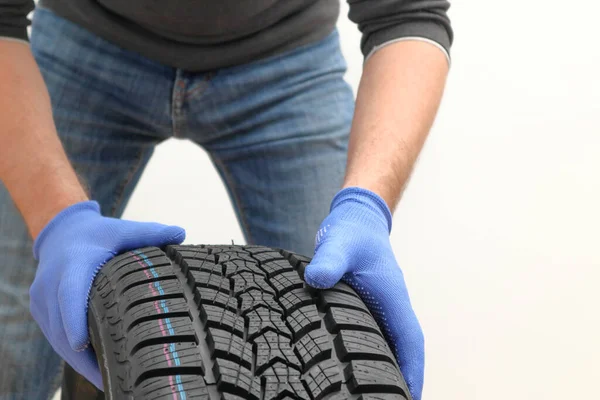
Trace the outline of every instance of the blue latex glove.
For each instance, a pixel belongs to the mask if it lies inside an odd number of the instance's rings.
[[[351,187],[340,191],[332,201],[330,215],[325,219],[317,233],[315,255],[305,271],[305,280],[311,286],[322,289],[332,287],[341,279],[357,291],[377,321],[393,351],[412,395],[415,400],[420,400],[422,391],[424,370],[424,341],[423,334],[410,302],[402,271],[399,267],[392,250],[389,238],[392,221],[392,215],[384,200],[374,193],[360,188]]]
[[[30,292],[30,311],[46,337],[56,352],[75,370],[86,378],[102,391],[102,379],[95,356],[89,345],[89,336],[87,322],[88,297],[94,278],[102,265],[121,252],[147,246],[159,246],[181,243],[185,237],[185,232],[182,228],[151,223],[142,223],[103,217],[100,213],[100,208],[97,202],[89,201],[76,204],[63,210],[49,222],[39,235],[34,244],[34,256],[40,262]]]

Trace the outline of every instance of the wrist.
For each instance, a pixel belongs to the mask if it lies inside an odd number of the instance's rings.
[[[67,195],[63,196],[62,192],[60,197],[54,199],[50,202],[45,202],[37,206],[35,205],[31,208],[26,208],[22,211],[31,235],[34,240],[38,237],[42,230],[57,216],[64,210],[72,206],[88,200],[87,196],[83,192],[81,195],[77,194]]]
[[[48,236],[63,223],[73,218],[82,218],[86,215],[92,216],[101,216],[100,207],[98,203],[94,201],[82,201],[69,206],[58,212],[42,229],[35,240],[33,248],[34,257],[39,260],[40,249]]]
[[[88,200],[88,197],[69,164],[60,168],[40,167],[32,170],[19,173],[14,179],[6,179],[5,183],[14,201],[22,215],[33,239],[37,237],[42,229],[61,211],[75,204]]]
[[[351,210],[347,211],[349,215],[364,221],[372,216],[384,225],[388,232],[391,232],[392,224],[392,214],[385,200],[375,192],[361,187],[346,187],[336,194],[332,201],[330,210],[333,211],[340,207],[349,206]]]
[[[368,179],[353,177],[346,177],[342,189],[357,187],[367,190],[374,193],[383,199],[388,209],[393,211],[400,198],[400,192],[391,185],[389,183],[389,179],[385,179],[385,177],[379,177],[375,176]]]

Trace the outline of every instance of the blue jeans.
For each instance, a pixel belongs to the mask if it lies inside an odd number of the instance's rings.
[[[341,185],[346,161],[347,143],[353,111],[353,94],[343,79],[345,67],[336,31],[320,42],[273,57],[247,64],[204,73],[194,73],[165,66],[118,47],[44,9],[37,9],[33,21],[31,46],[50,93],[55,121],[60,137],[73,166],[89,187],[91,197],[100,202],[104,215],[120,216],[157,144],[172,137],[190,140],[207,151],[226,185],[247,242],[285,248],[312,255],[316,230],[328,211],[329,202]],[[32,243],[23,221],[4,187],[0,185],[0,399],[42,399],[50,397],[60,384],[61,362],[29,315],[28,290],[37,268],[31,252]]]

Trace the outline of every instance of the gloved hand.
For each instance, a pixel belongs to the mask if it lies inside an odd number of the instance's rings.
[[[396,357],[414,400],[420,400],[422,391],[424,370],[424,343],[423,334],[410,302],[402,271],[399,267],[393,253],[389,238],[392,221],[392,215],[384,200],[374,193],[364,189],[352,187],[344,189],[337,194],[332,201],[330,215],[325,219],[317,233],[315,255],[305,271],[305,281],[313,287],[323,289],[332,287],[341,279],[357,291],[375,318],[382,330]]]
[[[147,246],[161,246],[181,243],[185,237],[185,232],[182,228],[152,223],[142,223],[102,217],[98,203],[91,201],[87,201],[66,208],[53,218],[37,237],[33,249],[35,258],[40,261],[30,292],[30,311],[46,337],[56,352],[72,367],[102,391],[102,380],[95,356],[89,345],[89,336],[87,322],[88,296],[95,276],[103,264],[121,252]]]

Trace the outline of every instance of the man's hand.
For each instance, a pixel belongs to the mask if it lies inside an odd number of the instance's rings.
[[[403,275],[394,256],[389,239],[392,219],[390,209],[395,207],[407,182],[414,164],[428,134],[441,98],[448,69],[446,55],[436,46],[421,40],[407,40],[387,45],[371,56],[365,64],[358,93],[349,146],[347,170],[343,189],[333,200],[330,214],[323,223],[317,235],[317,245],[312,263],[305,269],[306,282],[318,288],[329,288],[342,278],[358,292],[375,317],[395,355],[414,400],[420,400],[423,386],[424,364],[424,344],[423,334],[410,303]]]
[[[69,365],[100,389],[102,389],[102,380],[94,353],[90,347],[87,320],[88,297],[94,277],[102,265],[119,253],[146,246],[163,246],[169,244],[179,244],[185,239],[185,232],[182,228],[151,223],[142,223],[102,217],[98,203],[91,201],[86,201],[74,205],[63,210],[49,222],[36,239],[34,246],[34,255],[39,262],[37,273],[30,290],[31,301],[30,305],[31,313],[54,349]]]
[[[384,200],[374,193],[364,189],[350,187],[339,192],[332,201],[330,215],[324,220],[317,235],[315,254],[312,261],[305,271],[305,280],[311,286],[324,289],[332,287],[341,279],[354,288],[366,304],[381,328],[396,357],[414,400],[420,400],[423,385],[424,365],[424,340],[421,328],[411,305],[403,276],[393,253],[389,239],[392,220],[392,215]]]

